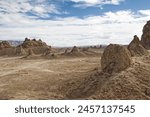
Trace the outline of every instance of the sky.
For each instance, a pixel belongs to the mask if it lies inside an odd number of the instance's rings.
[[[0,0],[0,40],[24,40],[25,37],[32,38],[41,39],[51,46],[61,46],[59,47],[68,46],[73,46],[94,45],[115,43],[118,44],[128,44],[132,40],[134,35],[138,35],[141,39],[142,31],[143,27],[150,18],[150,0]]]

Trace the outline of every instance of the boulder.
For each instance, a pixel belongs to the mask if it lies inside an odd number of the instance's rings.
[[[108,73],[119,72],[127,68],[131,65],[132,62],[131,55],[128,49],[123,46],[116,44],[110,44],[110,45],[106,47],[103,53],[101,60],[101,66],[103,71]]]

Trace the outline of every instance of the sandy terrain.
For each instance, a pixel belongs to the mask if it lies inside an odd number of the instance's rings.
[[[133,99],[131,100],[136,99],[150,99],[150,55],[144,55],[146,56],[138,57],[133,57],[132,65],[128,68],[125,70],[118,73],[109,74],[107,73],[103,73],[100,68],[100,66],[98,70],[94,70],[91,74],[91,75],[86,77],[83,79],[79,79],[75,81],[76,80],[69,81],[64,85],[64,89],[68,89],[65,91],[67,92],[66,97],[68,99]]]
[[[32,60],[28,60],[22,59],[19,57],[11,57],[7,58],[1,57],[0,60],[0,99],[61,99],[65,97],[65,94],[62,94],[60,89],[62,84],[63,83],[67,80],[74,79],[78,79],[90,74],[90,72],[100,65],[100,57],[93,57],[71,58],[51,60],[40,59]]]
[[[40,59],[42,58],[34,59],[27,59],[20,57],[0,57],[0,99],[150,99],[150,54],[140,57],[132,57],[133,62],[131,66],[125,70],[119,73],[110,74],[101,72],[100,56],[95,56],[71,57],[52,59]]]

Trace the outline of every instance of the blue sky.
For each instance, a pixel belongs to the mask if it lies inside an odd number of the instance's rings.
[[[0,40],[24,40],[25,37],[41,39],[46,42],[50,45],[55,46],[73,46],[103,44],[115,43],[124,44],[128,44],[132,39],[135,34],[141,37],[143,25],[150,19],[150,0],[0,0]]]

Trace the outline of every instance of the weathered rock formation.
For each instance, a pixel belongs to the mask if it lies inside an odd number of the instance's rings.
[[[103,71],[108,73],[119,72],[125,69],[130,66],[130,65],[132,61],[131,59],[131,55],[128,49],[120,45],[116,44],[110,44],[110,45],[105,48],[107,49],[105,49],[101,59],[101,66]]]
[[[79,49],[75,46],[74,46],[71,51],[71,53],[78,52],[79,52]]]
[[[32,49],[30,47],[28,50],[28,56],[32,56],[35,55]]]
[[[51,54],[52,53],[52,49],[50,45],[46,50],[44,54],[45,56]]]
[[[138,37],[137,36],[136,34],[134,37],[134,38],[128,46],[128,48],[131,54],[131,56],[141,56],[147,54],[147,50],[143,47]]]
[[[18,46],[17,48],[16,46],[16,55],[26,55],[27,54],[25,50],[25,48],[24,50],[22,46]]]
[[[22,58],[29,59],[37,59],[38,58],[34,52],[33,52],[32,48],[28,48],[27,50],[27,54]]]
[[[5,41],[1,41],[3,42],[0,42],[0,49],[7,48],[11,48],[12,46],[8,43],[10,42]]]
[[[33,39],[31,40],[27,38],[25,38],[25,41],[20,45],[24,48],[28,48],[39,47],[47,47],[47,44],[44,42],[43,42],[40,40]]]
[[[150,48],[150,21],[148,21],[145,25],[143,29],[143,34],[141,38],[141,40],[143,47],[149,50]]]
[[[29,48],[33,50],[32,51],[36,54],[44,54],[48,47],[49,49],[49,46],[44,42],[40,39],[39,40],[26,38],[25,39],[22,44],[21,44],[18,46],[17,47],[21,46],[27,53],[29,52],[27,52]]]
[[[66,53],[64,54],[68,53],[69,49],[67,48],[66,48],[64,53]]]

